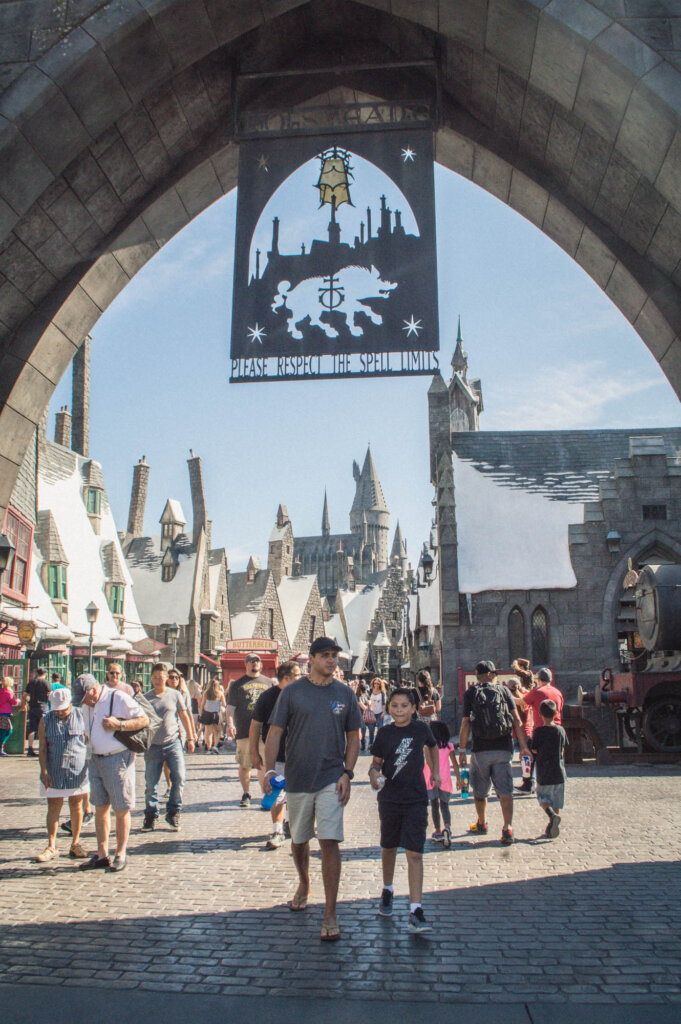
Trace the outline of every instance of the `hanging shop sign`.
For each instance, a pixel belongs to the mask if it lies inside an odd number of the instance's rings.
[[[231,344],[231,381],[240,382],[433,374],[439,367],[439,343],[432,131],[415,122],[410,128],[242,141],[240,149]]]

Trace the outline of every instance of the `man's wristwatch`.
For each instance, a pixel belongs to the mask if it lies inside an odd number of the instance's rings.
[[[126,731],[125,728],[125,720],[120,720],[119,718],[119,722],[118,731]]]
[[[346,774],[349,778],[351,782],[354,778],[354,773],[352,770],[345,768],[344,770],[344,774]]]

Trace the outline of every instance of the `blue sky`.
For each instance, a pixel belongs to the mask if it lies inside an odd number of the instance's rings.
[[[295,534],[319,533],[325,487],[328,491],[332,532],[346,532],[354,490],[352,461],[362,462],[370,443],[394,526],[399,518],[414,563],[430,527],[432,491],[428,480],[427,377],[370,380],[228,384],[228,368],[233,246],[236,199],[235,191],[197,217],[137,274],[93,329],[92,370],[91,456],[101,462],[117,526],[125,530],[133,465],[144,453],[151,468],[145,532],[155,534],[166,497],[177,497],[191,520],[187,464],[190,448],[202,457],[213,543],[227,548],[231,569],[243,568],[250,553],[266,558],[268,538],[279,502],[287,504]],[[485,411],[480,421],[482,429],[523,429],[678,426],[679,402],[656,362],[633,329],[590,278],[554,243],[504,204],[453,173],[436,166],[436,189],[442,366],[448,371],[460,313],[470,375],[482,379]],[[70,371],[58,386],[51,404],[50,437],[57,407],[71,404]]]

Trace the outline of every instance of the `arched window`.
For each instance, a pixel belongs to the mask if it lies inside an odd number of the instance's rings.
[[[526,657],[525,623],[524,616],[521,610],[516,606],[511,611],[508,620],[509,665],[517,658]]]
[[[548,639],[549,625],[547,611],[539,605],[534,611],[532,615],[531,625],[532,639],[532,661],[534,665],[539,665],[546,664],[549,660],[549,644]]]

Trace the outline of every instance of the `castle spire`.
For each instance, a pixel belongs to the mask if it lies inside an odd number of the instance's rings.
[[[461,334],[461,319],[459,314],[458,322],[458,326],[456,344],[451,364],[454,373],[461,373],[465,381],[468,365],[467,355],[463,348],[463,340]]]
[[[356,492],[351,511],[351,515],[356,512],[367,511],[375,511],[388,512],[381,485],[371,451],[368,446],[362,470],[357,481]]]
[[[322,536],[330,536],[330,520],[328,508],[328,502],[326,489],[325,489],[323,510],[322,523]]]

